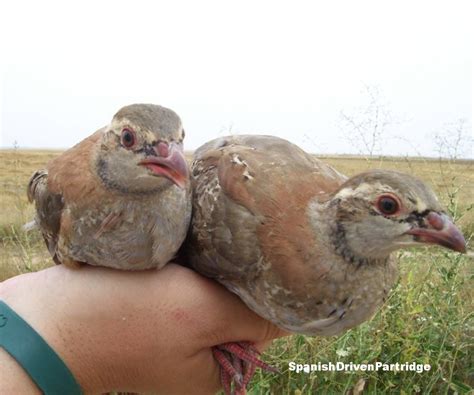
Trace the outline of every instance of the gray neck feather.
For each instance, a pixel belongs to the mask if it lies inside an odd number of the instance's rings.
[[[345,226],[339,215],[339,209],[340,199],[336,198],[325,203],[321,203],[314,201],[310,203],[310,216],[315,227],[318,228],[318,234],[323,234],[328,239],[323,241],[332,248],[335,254],[339,255],[349,264],[354,265],[358,268],[366,265],[383,264],[388,260],[388,256],[384,258],[369,258],[358,255],[351,249],[347,240],[347,236]]]

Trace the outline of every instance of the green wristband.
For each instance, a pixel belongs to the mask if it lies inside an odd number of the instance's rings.
[[[44,394],[49,395],[78,395],[82,394],[82,390],[69,369],[58,355],[33,328],[6,304],[0,300],[0,346],[4,348],[23,368]]]

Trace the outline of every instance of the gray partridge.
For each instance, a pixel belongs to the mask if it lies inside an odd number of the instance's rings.
[[[108,126],[102,128],[50,162],[46,169],[37,171],[32,177],[28,186],[28,198],[36,204],[36,221],[43,235],[50,253],[55,262],[75,266],[79,263],[130,270],[160,268],[172,259],[185,238],[191,215],[191,196],[188,169],[183,152],[184,131],[179,116],[171,110],[154,104],[135,104],[124,107],[117,112]]]
[[[218,281],[237,295],[255,312],[283,329],[309,335],[332,335],[339,334],[369,319],[384,302],[397,277],[397,263],[391,253],[400,248],[428,243],[436,244],[465,253],[464,238],[440,205],[434,193],[421,181],[407,174],[383,170],[371,170],[348,179],[326,164],[316,159],[289,142],[275,137],[250,135],[224,137],[209,142],[195,152],[191,173],[193,189],[193,217],[188,245],[188,258],[195,270]],[[255,352],[249,345],[241,343],[217,347],[213,352],[221,366],[223,386],[230,393],[230,380],[234,379],[238,391],[244,391],[249,374],[255,367]],[[235,368],[237,359],[244,361],[244,370]]]

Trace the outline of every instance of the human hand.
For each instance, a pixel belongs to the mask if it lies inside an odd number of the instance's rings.
[[[32,326],[62,358],[75,376],[85,393],[102,393],[116,390],[134,392],[150,392],[171,394],[194,393],[214,393],[220,388],[219,367],[212,356],[211,347],[222,343],[247,340],[255,342],[261,350],[273,339],[287,334],[249,310],[239,298],[218,284],[178,265],[169,264],[160,270],[127,272],[87,266],[75,271],[61,265],[38,272],[15,277],[0,284],[0,297]],[[40,391],[6,352],[0,349],[0,359],[5,377],[0,379],[0,393]]]

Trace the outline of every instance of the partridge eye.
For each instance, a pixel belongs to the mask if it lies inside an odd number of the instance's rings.
[[[378,209],[384,214],[388,215],[392,215],[398,212],[400,208],[400,204],[399,203],[394,197],[390,196],[381,196],[378,200],[377,205]]]
[[[122,130],[121,141],[123,146],[127,148],[130,148],[134,146],[136,141],[136,137],[134,132],[132,130],[128,129],[124,129]]]

